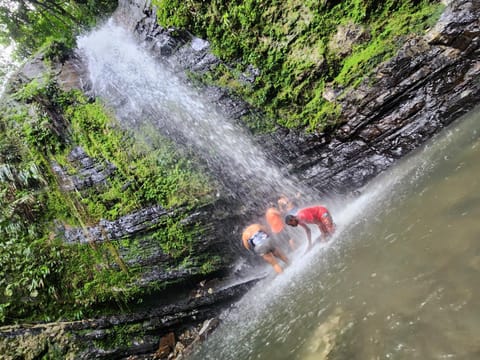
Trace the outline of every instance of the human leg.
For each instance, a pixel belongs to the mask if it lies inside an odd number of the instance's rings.
[[[322,214],[319,224],[318,222],[318,226],[322,234],[321,240],[324,242],[328,241],[328,237],[329,237],[334,233],[335,229],[336,228],[332,218],[328,210],[324,210],[326,211]]]
[[[280,248],[276,247],[275,247],[272,252],[274,256],[278,258],[284,262],[284,263],[289,264],[289,260],[287,256],[285,254]]]
[[[262,255],[263,259],[269,263],[273,267],[277,274],[278,273],[283,273],[283,270],[281,266],[280,266],[275,258],[274,254],[271,252]]]

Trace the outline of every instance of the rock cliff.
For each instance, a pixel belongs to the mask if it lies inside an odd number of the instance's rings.
[[[328,196],[347,193],[360,188],[399,159],[419,147],[442,129],[473,108],[480,99],[480,3],[476,1],[454,0],[449,3],[439,22],[424,37],[411,37],[403,46],[396,56],[378,68],[374,79],[366,79],[355,89],[333,88],[323,96],[341,106],[340,125],[324,133],[305,133],[299,130],[280,128],[270,134],[256,136],[256,140],[275,163],[319,194]],[[117,359],[124,358],[152,358],[156,350],[159,357],[172,352],[180,353],[173,343],[163,342],[168,351],[159,355],[159,341],[173,331],[177,338],[190,326],[201,326],[204,320],[213,318],[257,281],[248,279],[233,287],[221,282],[198,286],[199,272],[194,269],[166,271],[172,264],[167,256],[156,249],[154,256],[131,260],[143,263],[149,270],[139,282],[181,279],[180,286],[170,288],[171,294],[177,294],[173,300],[168,296],[154,306],[133,311],[129,315],[113,316],[75,322],[4,327],[0,328],[0,342],[9,354],[38,358],[54,352],[66,357],[73,353],[80,354],[81,358]],[[114,16],[116,20],[131,30],[156,58],[182,73],[191,72],[202,73],[221,61],[211,53],[208,42],[183,31],[164,29],[156,23],[155,12],[145,0],[122,0]],[[233,258],[239,254],[238,241],[243,215],[256,211],[253,202],[246,210],[234,196],[227,197],[190,215],[189,223],[203,223],[205,227],[197,246],[198,252],[207,251],[227,254]],[[67,242],[86,243],[93,239],[98,242],[144,234],[171,215],[171,210],[153,206],[112,221],[105,221],[85,229],[61,228]],[[98,164],[83,153],[80,148],[71,153],[71,161],[84,171],[81,177],[69,177],[58,164],[51,164],[66,192],[103,182],[116,169],[110,164]],[[76,57],[56,67],[59,82],[65,89],[78,88],[90,93],[85,68]],[[241,116],[257,111],[223,89],[209,87],[204,89],[211,100],[240,122]],[[226,179],[224,186],[230,191],[241,189],[234,179]],[[36,72],[31,64],[23,69],[23,77],[30,80]],[[128,347],[117,345],[118,332],[132,344]],[[253,68],[244,81],[249,81],[258,75]],[[233,269],[224,268],[215,275],[222,276]]]

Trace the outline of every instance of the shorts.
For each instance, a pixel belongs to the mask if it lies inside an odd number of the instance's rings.
[[[266,233],[262,231],[259,231],[253,235],[249,240],[249,244],[253,247],[253,251],[257,254],[261,256],[273,251],[274,247],[272,243],[272,239]]]
[[[335,225],[331,216],[327,209],[321,216],[321,219],[319,224],[318,224],[320,228],[322,233],[325,235],[331,235],[334,233],[335,229]]]

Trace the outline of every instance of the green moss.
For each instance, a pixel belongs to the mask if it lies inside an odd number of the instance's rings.
[[[341,86],[356,85],[365,77],[370,77],[375,66],[393,56],[398,48],[402,45],[409,34],[421,34],[435,23],[444,7],[437,4],[426,4],[418,10],[408,2],[395,12],[395,16],[391,16],[390,12],[386,10],[382,13],[377,21],[369,24],[372,36],[372,40],[367,43],[360,44],[350,56],[343,60],[343,65],[340,71],[333,81]]]
[[[235,69],[225,66],[218,66],[203,76],[205,82],[228,88],[265,113],[266,122],[247,120],[247,125],[254,131],[270,131],[277,126],[300,127],[310,131],[320,131],[336,124],[339,112],[337,106],[321,99],[321,94],[327,82],[333,86],[354,87],[381,62],[389,59],[411,34],[421,34],[436,22],[445,6],[438,1],[391,0],[380,2],[372,0],[327,1],[323,2],[294,0],[285,2],[253,0],[240,2],[230,2],[215,0],[208,2],[198,1],[152,0],[161,10],[158,14],[159,23],[166,26],[174,26],[191,30],[197,35],[206,38],[211,42],[214,53],[226,62],[236,64]],[[346,23],[360,24],[371,33],[370,40],[356,45],[349,57],[341,58],[330,52],[327,44],[339,26]],[[247,83],[241,80],[241,75],[251,64],[261,71],[254,84]],[[182,9],[178,13],[174,9]]]
[[[94,340],[94,343],[98,348],[106,350],[117,349],[125,349],[132,346],[134,341],[143,342],[145,335],[145,330],[138,324],[126,324],[124,325],[117,325],[105,331],[103,337],[98,340]]]
[[[221,257],[217,255],[214,255],[210,257],[209,256],[201,266],[201,270],[200,270],[202,274],[209,274],[219,269],[223,266],[223,262]]]

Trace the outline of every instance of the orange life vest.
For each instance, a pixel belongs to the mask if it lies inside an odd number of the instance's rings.
[[[269,225],[271,229],[272,233],[279,233],[283,230],[285,225],[283,221],[281,213],[275,208],[272,207],[267,209],[266,214],[266,220]]]

